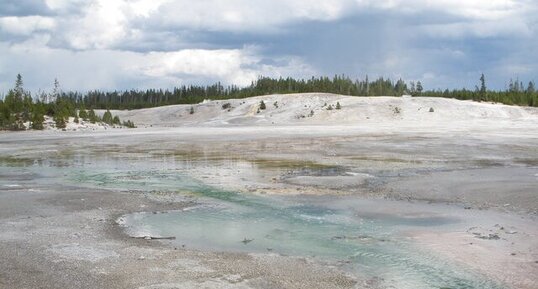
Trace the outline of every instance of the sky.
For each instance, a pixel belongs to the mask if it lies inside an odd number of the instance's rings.
[[[112,90],[158,88],[169,88],[185,84],[207,84],[219,81],[224,84],[248,85],[259,76],[308,78],[315,76],[347,75],[353,78],[376,78],[380,76],[411,81],[421,81],[427,89],[473,87],[478,84],[480,74],[484,72],[488,88],[504,89],[511,78],[518,78],[524,82],[538,79],[538,0],[281,0],[0,0],[0,94],[13,87],[17,73],[22,74],[26,88],[32,91],[50,91],[56,77],[64,90]]]

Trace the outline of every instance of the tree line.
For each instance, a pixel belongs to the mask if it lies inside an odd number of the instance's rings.
[[[463,100],[485,101],[496,102],[511,105],[529,106],[538,107],[538,93],[534,81],[529,81],[526,87],[523,82],[516,78],[515,80],[510,79],[508,87],[504,90],[495,91],[493,90],[488,90],[486,85],[485,76],[482,74],[479,80],[479,84],[472,90],[464,89],[444,90],[432,90],[424,92],[424,95],[438,97],[453,98]]]
[[[0,130],[22,130],[31,129],[40,130],[44,129],[45,116],[51,117],[56,128],[65,129],[71,117],[74,123],[78,123],[82,120],[92,123],[105,123],[111,125],[122,125],[128,127],[135,127],[131,121],[121,122],[118,116],[113,116],[108,109],[101,117],[96,114],[93,108],[86,109],[84,103],[78,102],[74,99],[61,92],[59,88],[59,82],[55,79],[53,91],[49,94],[43,93],[36,98],[32,97],[31,93],[24,89],[22,76],[18,74],[16,79],[14,88],[9,90],[6,96],[0,99]]]
[[[22,76],[18,74],[16,80],[15,85],[0,102],[0,129],[23,129],[25,122],[30,122],[32,128],[38,129],[42,127],[43,117],[47,115],[53,117],[57,127],[61,128],[69,117],[74,117],[76,122],[80,117],[88,121],[97,122],[102,121],[112,124],[120,124],[119,119],[103,115],[103,120],[96,116],[93,109],[135,109],[177,104],[192,104],[199,103],[206,99],[216,100],[220,99],[243,98],[262,95],[273,94],[320,92],[340,94],[354,96],[400,96],[405,95],[443,97],[463,100],[490,101],[513,105],[533,106],[538,107],[538,93],[532,80],[526,86],[519,80],[511,80],[508,89],[495,91],[487,88],[485,76],[481,75],[474,90],[465,89],[441,90],[434,90],[424,91],[423,85],[420,81],[407,83],[401,79],[394,81],[390,79],[381,77],[370,81],[367,75],[364,79],[352,79],[343,75],[336,75],[332,78],[326,77],[314,77],[306,79],[260,77],[244,88],[234,85],[223,86],[220,82],[210,85],[184,85],[170,89],[157,89],[114,91],[103,91],[95,90],[84,93],[73,91],[64,92],[59,89],[59,83],[55,79],[53,92],[49,93],[42,93],[32,97],[30,93],[23,88]],[[133,123],[129,121],[121,124],[133,128]]]
[[[199,85],[183,85],[169,90],[157,89],[114,91],[110,92],[98,91],[91,91],[85,94],[74,92],[65,93],[66,97],[78,103],[83,103],[88,107],[103,109],[134,109],[176,104],[192,104],[199,103],[206,99],[216,100],[220,99],[245,98],[255,96],[273,94],[319,92],[361,96],[400,96],[406,93],[421,93],[423,89],[420,82],[412,83],[411,88],[401,79],[394,82],[389,79],[379,78],[370,82],[367,77],[363,80],[353,80],[348,77],[338,75],[333,78],[325,77],[313,77],[309,79],[277,78],[262,77],[245,87],[239,87],[235,85],[224,86],[219,82],[212,85],[203,86]]]
[[[394,81],[390,79],[381,77],[370,81],[367,75],[364,79],[352,79],[346,76],[337,75],[332,78],[326,77],[313,77],[308,79],[280,78],[261,77],[245,87],[239,87],[235,85],[224,86],[219,82],[212,85],[183,85],[170,90],[156,89],[116,91],[107,92],[94,90],[84,94],[77,92],[66,92],[63,96],[87,107],[103,109],[134,109],[176,104],[192,104],[199,103],[206,99],[220,99],[243,98],[262,95],[273,94],[320,92],[340,94],[354,96],[401,96],[406,94],[416,96],[423,95],[481,101],[493,101],[511,105],[538,106],[538,97],[534,82],[529,82],[525,88],[519,80],[513,81],[507,90],[497,91],[487,89],[484,76],[480,77],[480,82],[474,90],[463,89],[445,90],[434,90],[424,91],[423,85],[420,81],[407,83],[401,79]]]

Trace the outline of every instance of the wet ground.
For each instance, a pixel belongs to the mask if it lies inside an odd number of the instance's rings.
[[[538,267],[536,214],[538,203],[538,154],[535,136],[511,134],[500,136],[409,133],[378,134],[342,129],[330,129],[314,135],[293,129],[272,129],[264,133],[233,129],[202,128],[197,130],[179,128],[162,130],[135,130],[130,132],[3,134],[0,142],[1,254],[6,257],[0,264],[9,274],[0,274],[0,287],[33,288],[29,280],[41,280],[44,288],[55,288],[60,279],[67,288],[91,284],[113,288],[172,288],[176,285],[251,288],[319,288],[336,287],[385,288],[533,288]],[[127,236],[176,237],[169,241],[134,239]],[[462,252],[481,253],[469,259],[458,255],[453,246],[460,246]],[[46,267],[52,265],[72,273],[60,276]],[[27,278],[25,272],[35,272],[35,276]],[[177,261],[184,267],[179,274]],[[297,262],[306,264],[297,270]]]

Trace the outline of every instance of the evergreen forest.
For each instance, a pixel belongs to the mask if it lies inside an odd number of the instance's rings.
[[[484,74],[480,76],[474,89],[433,90],[425,91],[421,82],[406,82],[400,78],[396,81],[381,77],[370,81],[367,75],[364,79],[352,79],[346,76],[322,77],[313,77],[309,79],[277,78],[261,77],[246,87],[232,85],[224,86],[220,83],[209,85],[184,85],[169,89],[158,89],[111,91],[102,91],[96,90],[87,92],[61,91],[59,82],[55,79],[53,91],[47,93],[43,92],[33,95],[25,89],[22,76],[18,74],[13,88],[4,95],[0,95],[0,129],[7,130],[42,129],[45,116],[52,117],[57,128],[64,128],[70,117],[76,122],[81,120],[93,123],[102,122],[111,125],[136,126],[130,121],[121,122],[119,118],[111,115],[109,109],[135,109],[177,104],[196,104],[205,100],[238,99],[261,95],[316,92],[358,96],[399,96],[406,95],[453,98],[463,100],[496,102],[510,105],[531,106],[538,107],[538,95],[533,80],[526,84],[517,79],[509,81],[509,86],[504,90],[491,90],[487,88]],[[107,110],[100,118],[93,109],[105,109]]]

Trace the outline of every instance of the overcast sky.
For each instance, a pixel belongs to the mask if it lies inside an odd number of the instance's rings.
[[[503,88],[511,77],[518,77],[525,82],[538,78],[538,1],[532,0],[275,0],[0,0],[0,92],[5,92],[13,85],[17,72],[22,74],[27,88],[33,91],[50,89],[56,77],[64,89],[84,91],[94,89],[167,88],[183,84],[204,84],[217,81],[246,85],[259,76],[305,77],[340,74],[363,78],[367,73],[371,79],[380,76],[422,81],[426,88],[473,88],[483,72],[490,87]]]

